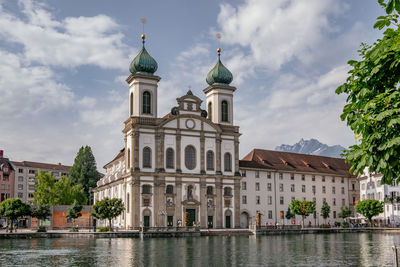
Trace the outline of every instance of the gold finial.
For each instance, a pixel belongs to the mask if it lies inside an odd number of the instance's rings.
[[[145,25],[147,21],[146,18],[142,18],[141,20],[142,26],[142,33],[141,37],[143,41],[143,43],[144,43],[146,36],[144,33],[144,25]]]
[[[220,56],[221,48],[220,49],[220,44],[221,34],[219,33],[217,33],[216,36],[218,40],[218,48],[217,50],[218,54],[218,58]]]

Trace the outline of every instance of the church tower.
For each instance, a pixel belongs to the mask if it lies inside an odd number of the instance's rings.
[[[218,59],[217,63],[214,67],[208,74],[206,80],[209,85],[210,86],[202,91],[206,94],[207,108],[208,118],[213,122],[217,124],[229,125],[233,125],[233,92],[237,89],[229,85],[233,79],[232,73],[223,65],[220,59],[221,49],[219,48],[217,49],[218,55]]]
[[[145,48],[145,34],[142,34],[142,41],[143,45],[141,50],[131,63],[129,68],[131,75],[125,80],[129,85],[129,117],[144,117],[157,118],[157,94],[158,82],[162,79],[154,74],[158,67],[157,63],[149,54]]]

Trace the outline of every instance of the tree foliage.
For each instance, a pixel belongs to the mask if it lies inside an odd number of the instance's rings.
[[[347,206],[343,206],[342,205],[341,210],[338,215],[339,218],[341,218],[345,219],[351,216],[351,211],[349,207]]]
[[[355,211],[361,214],[371,223],[373,217],[378,215],[384,211],[383,204],[383,203],[377,200],[369,199],[361,201],[359,201],[356,206]]]
[[[93,211],[92,216],[93,216],[98,219],[103,220],[107,219],[109,222],[109,227],[111,231],[112,229],[111,220],[122,214],[124,207],[123,203],[121,199],[115,198],[110,199],[108,198],[103,198],[105,199],[96,202],[92,207]]]
[[[290,209],[290,207],[288,207],[285,217],[288,221],[289,220],[293,218],[295,218],[295,214],[292,213]]]
[[[347,94],[347,99],[341,117],[354,132],[359,142],[344,152],[347,161],[352,164],[350,171],[356,174],[362,174],[365,168],[369,166],[369,171],[383,174],[382,183],[391,184],[394,179],[400,179],[400,166],[399,162],[400,150],[400,92],[399,88],[400,72],[400,28],[398,22],[400,10],[400,0],[378,0],[379,4],[385,9],[387,15],[378,17],[374,27],[380,29],[387,27],[383,34],[383,38],[378,40],[372,45],[361,44],[360,53],[361,61],[351,60],[347,63],[351,66],[347,80],[335,90],[337,94]]]
[[[90,147],[88,146],[82,147],[79,150],[75,158],[74,163],[69,172],[69,176],[72,180],[73,184],[82,184],[87,199],[90,199],[90,195],[89,188],[93,188],[96,187],[96,182],[100,179],[100,175],[97,171],[95,158]]]
[[[82,214],[81,212],[83,208],[83,206],[76,201],[74,201],[72,206],[68,209],[68,213],[67,213],[66,217],[73,220],[73,224],[75,224],[75,220],[80,217],[82,216]]]
[[[2,216],[6,218],[11,222],[11,226],[10,230],[12,231],[14,221],[21,217],[28,216],[30,216],[32,211],[31,210],[31,206],[28,204],[17,198],[9,198],[0,203],[0,216]]]
[[[40,220],[46,220],[51,214],[49,205],[37,205],[39,206],[35,206],[32,208],[32,212],[31,216]]]
[[[303,216],[302,217],[302,228],[304,228],[304,218],[308,216],[314,212],[315,210],[316,205],[315,202],[311,201],[303,200],[304,201],[296,200],[292,200],[291,204],[289,206],[290,209],[294,214]]]
[[[82,185],[72,185],[71,179],[67,177],[62,176],[58,182],[53,174],[51,172],[39,171],[37,176],[38,182],[36,186],[36,192],[34,192],[34,201],[35,205],[72,205],[75,200],[80,204],[86,204],[86,197]]]
[[[325,220],[330,217],[330,207],[328,203],[326,202],[324,202],[321,208],[321,215],[324,219]]]

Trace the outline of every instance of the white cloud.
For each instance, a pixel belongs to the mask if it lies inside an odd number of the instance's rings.
[[[51,13],[47,11],[43,5],[33,1],[28,0],[26,1],[19,1],[24,17],[19,17],[0,8],[0,37],[3,41],[17,43],[23,45],[24,53],[27,62],[33,62],[60,67],[76,67],[82,65],[94,65],[103,68],[110,68],[125,69],[129,63],[126,55],[130,52],[128,48],[122,41],[124,35],[120,33],[118,24],[111,18],[102,14],[92,17],[68,17],[63,20],[56,20]]]
[[[294,0],[290,1],[286,0],[267,1],[261,0],[247,0],[236,8],[229,4],[222,4],[220,12],[218,16],[218,23],[222,31],[222,40],[225,44],[236,45],[250,48],[250,53],[246,59],[251,61],[254,67],[266,67],[272,69],[279,69],[282,65],[295,59],[305,62],[311,60],[315,49],[319,49],[324,38],[330,32],[338,30],[329,23],[329,16],[338,14],[340,10],[342,13],[346,6],[341,1],[331,0],[319,1],[321,0]]]

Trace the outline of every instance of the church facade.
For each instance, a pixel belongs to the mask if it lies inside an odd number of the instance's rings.
[[[94,202],[106,198],[121,198],[125,206],[124,213],[114,220],[114,224],[126,229],[140,227],[191,226],[196,225],[202,228],[234,228],[240,226],[240,184],[239,161],[239,127],[233,125],[233,96],[236,88],[229,85],[233,78],[231,72],[220,62],[220,49],[218,49],[218,62],[209,73],[206,80],[209,86],[204,89],[207,111],[201,108],[202,100],[190,91],[178,98],[176,106],[172,108],[170,113],[162,117],[158,117],[157,109],[158,83],[162,79],[154,74],[157,69],[157,62],[149,55],[144,46],[145,36],[142,34],[143,48],[130,65],[130,74],[126,81],[129,87],[129,117],[124,123],[123,133],[125,146],[115,158],[105,166],[106,174],[97,184],[94,193]]]

